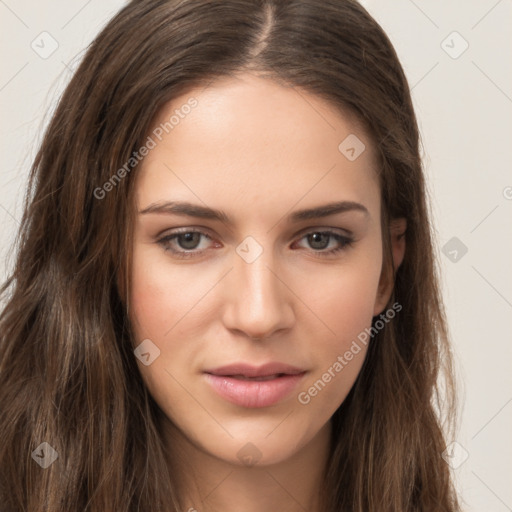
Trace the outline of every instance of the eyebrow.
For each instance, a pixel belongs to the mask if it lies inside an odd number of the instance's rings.
[[[188,216],[219,221],[228,224],[234,223],[229,218],[224,211],[187,202],[175,201],[165,202],[153,203],[139,212],[139,214],[171,214]],[[326,217],[337,214],[355,211],[363,213],[366,217],[370,217],[369,212],[365,206],[359,203],[352,201],[338,201],[315,207],[296,211],[287,216],[288,223],[295,223],[300,221]]]

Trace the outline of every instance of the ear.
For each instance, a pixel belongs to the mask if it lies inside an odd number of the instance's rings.
[[[390,221],[390,233],[391,249],[393,261],[393,274],[394,274],[402,262],[405,254],[406,242],[406,231],[407,223],[405,218],[397,218]],[[390,299],[394,286],[394,275],[391,275],[391,270],[388,265],[385,269],[383,265],[374,308],[374,317],[382,313]]]

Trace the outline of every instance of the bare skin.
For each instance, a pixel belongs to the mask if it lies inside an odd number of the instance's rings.
[[[381,281],[382,249],[379,188],[373,144],[355,120],[334,110],[328,102],[310,94],[246,73],[185,94],[163,108],[154,125],[164,122],[192,96],[199,102],[145,157],[136,179],[137,221],[135,225],[129,311],[136,335],[135,346],[147,339],[161,351],[150,365],[138,364],[146,385],[163,412],[165,440],[169,449],[180,454],[176,463],[180,481],[180,500],[184,510],[235,512],[320,511],[319,498],[322,476],[330,451],[330,419],[349,392],[361,368],[367,349],[363,344],[337,372],[335,364],[352,346],[358,335],[371,325],[372,317],[384,312],[392,290],[392,282]],[[210,385],[206,371],[239,361],[258,367],[270,362],[286,363],[303,371],[299,382],[288,394],[269,406],[253,407],[230,402]],[[224,211],[229,221],[172,213],[161,206],[174,200]],[[344,211],[322,217],[288,220],[292,213],[336,202],[346,202]],[[391,226],[394,264],[398,266],[403,260],[405,219],[397,219]],[[352,162],[338,146],[352,133],[365,144],[365,149]],[[320,378],[325,385],[315,392],[308,392]],[[163,240],[181,229],[181,236]],[[191,231],[199,231],[204,234],[183,236]]]

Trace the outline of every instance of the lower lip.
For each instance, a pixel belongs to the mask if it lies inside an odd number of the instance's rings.
[[[294,375],[286,375],[270,380],[263,381],[249,380],[242,380],[227,376],[214,375],[206,373],[205,375],[208,382],[214,390],[221,396],[228,401],[242,407],[253,408],[267,407],[275,404],[282,400],[294,390],[306,372]]]

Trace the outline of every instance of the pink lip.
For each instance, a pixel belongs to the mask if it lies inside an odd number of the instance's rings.
[[[268,407],[285,398],[298,384],[307,371],[292,366],[279,363],[271,363],[258,367],[254,367],[243,362],[205,371],[206,380],[216,392],[225,399],[230,402],[243,407],[252,408]],[[274,377],[265,380],[266,377]]]

